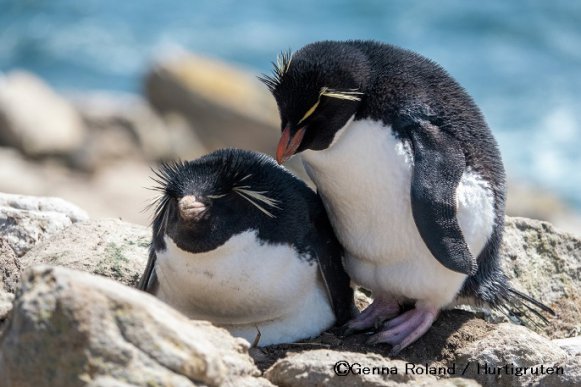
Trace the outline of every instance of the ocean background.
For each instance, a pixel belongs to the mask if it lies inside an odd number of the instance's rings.
[[[281,2],[264,0],[242,1],[145,0],[135,1],[91,0],[0,0],[0,72],[19,68],[34,72],[58,90],[65,93],[89,90],[111,90],[140,94],[143,77],[155,59],[183,48],[245,66],[258,74],[270,70],[270,61],[283,49],[297,49],[309,42],[325,39],[376,39],[414,50],[438,62],[464,86],[480,106],[498,140],[511,179],[528,182],[550,190],[581,209],[581,43],[581,2],[564,0],[492,1],[481,2],[454,0],[432,1],[324,1],[298,0]]]

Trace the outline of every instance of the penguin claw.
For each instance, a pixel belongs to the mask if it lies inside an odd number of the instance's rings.
[[[342,333],[343,337],[372,328],[378,329],[384,321],[399,314],[400,308],[398,303],[394,301],[388,301],[377,298],[376,300],[361,313],[342,327]]]
[[[374,345],[385,343],[393,345],[390,355],[396,355],[402,350],[414,342],[428,331],[438,314],[438,309],[431,307],[417,307],[406,312],[394,319],[389,321],[384,325],[385,329],[373,335],[367,342],[367,344]]]

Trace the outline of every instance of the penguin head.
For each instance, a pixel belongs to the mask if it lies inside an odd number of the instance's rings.
[[[308,216],[305,201],[300,199],[303,192],[316,196],[309,188],[265,155],[254,152],[232,149],[224,149],[211,153],[194,161],[164,163],[156,172],[153,180],[159,185],[153,189],[160,191],[161,195],[154,203],[156,207],[153,223],[153,241],[152,246],[154,250],[165,250],[164,236],[171,238],[175,244],[183,250],[195,253],[210,251],[225,243],[233,236],[248,230],[256,230],[265,238],[279,242],[290,236],[301,223],[305,224],[309,221],[300,217]],[[288,234],[280,230],[283,225],[288,228]]]
[[[358,110],[369,71],[363,53],[347,43],[326,41],[309,44],[293,54],[282,53],[274,64],[273,74],[259,77],[270,90],[277,102],[280,114],[282,135],[277,148],[276,156],[277,162],[282,163],[296,153],[309,149],[314,150],[323,150],[331,145],[336,134]]]

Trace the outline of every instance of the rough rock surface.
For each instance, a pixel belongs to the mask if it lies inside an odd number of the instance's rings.
[[[43,81],[32,74],[20,71],[15,71],[0,79],[0,144],[11,146],[30,156],[61,155],[71,152],[81,144],[84,134],[85,128],[79,115],[67,101],[49,88]]]
[[[3,323],[12,309],[12,305],[14,298],[14,294],[5,291],[1,289],[0,290],[0,328],[4,327],[3,326]]]
[[[15,293],[20,281],[20,265],[15,253],[7,241],[0,239],[0,289],[10,293]]]
[[[571,301],[579,285],[579,240],[568,234],[559,232],[546,223],[525,219],[507,218],[507,234],[503,251],[507,271],[514,284],[550,304],[562,314],[559,318],[551,319],[548,326],[538,334],[527,328],[507,323],[490,323],[466,310],[445,310],[425,336],[393,358],[389,357],[390,347],[386,345],[370,346],[365,343],[368,337],[365,333],[342,338],[336,328],[318,337],[297,343],[258,348],[252,348],[250,352],[256,364],[273,383],[283,385],[399,385],[432,385],[436,383],[452,385],[475,385],[478,381],[484,385],[574,385],[581,382],[578,366],[576,340],[551,340],[547,338],[572,336],[579,321],[578,309],[559,310],[559,303]],[[40,242],[18,261],[7,259],[12,250],[6,243],[0,245],[5,250],[3,281],[13,291],[17,277],[8,275],[14,268],[46,263],[78,269],[107,276],[129,285],[134,285],[141,274],[146,261],[150,229],[115,220],[106,219],[79,222]],[[360,361],[362,366],[391,365],[405,370],[405,362],[433,367],[455,367],[457,373],[450,378],[436,379],[432,376],[399,373],[391,376],[368,374],[339,377],[329,365],[329,359]],[[523,375],[478,373],[476,366],[484,363],[491,367],[540,367],[563,366],[564,374]],[[92,379],[93,385],[118,385],[129,384],[122,374],[107,369]],[[15,316],[0,327],[8,338],[19,313],[18,306],[10,315]],[[157,338],[150,340],[141,336],[133,343],[140,348],[147,346],[159,346]],[[357,292],[357,306],[363,309],[371,299],[362,292]],[[263,383],[265,379],[247,378],[237,379],[236,383]],[[463,376],[473,378],[467,381],[460,378],[461,368],[469,364]],[[10,306],[11,293],[5,292],[4,305]],[[83,308],[69,315],[80,316],[86,314]],[[122,359],[129,352],[122,351],[113,358]],[[145,324],[146,317],[140,315],[140,324]],[[98,341],[104,340],[95,333],[93,337]],[[109,359],[114,357],[110,354],[101,358]],[[71,311],[81,307],[75,304]],[[536,287],[538,281],[544,288]],[[24,276],[24,283],[31,282]],[[0,308],[3,299],[0,292]],[[48,337],[52,331],[44,331]],[[67,325],[63,330],[73,329]]]
[[[525,218],[513,218],[507,217],[502,252],[504,269],[515,287],[524,290],[553,308],[558,313],[558,318],[552,319],[550,324],[544,328],[544,333],[551,338],[561,338],[577,336],[581,334],[581,238],[558,230],[549,223]]]
[[[435,376],[422,373],[425,369],[420,366],[414,367],[401,360],[393,360],[374,354],[365,354],[349,352],[341,352],[325,350],[314,350],[290,355],[278,361],[265,372],[265,377],[276,385],[288,387],[317,386],[366,386],[370,387],[379,386],[479,386],[479,384],[471,380],[456,378],[438,380]],[[347,371],[351,365],[351,373]]]
[[[577,336],[575,337],[551,340],[555,344],[556,344],[570,355],[573,356],[577,356],[581,355],[581,336]]]
[[[0,193],[0,240],[4,240],[19,257],[26,253],[30,248],[40,241],[68,227],[74,223],[88,218],[86,213],[74,205],[58,198],[37,197]]]
[[[535,333],[524,327],[506,323],[502,323],[495,326],[493,331],[484,337],[458,350],[454,362],[461,365],[470,364],[466,371],[465,375],[475,379],[484,385],[517,386],[521,384],[520,376],[511,374],[484,373],[484,365],[495,367],[508,365],[512,367],[533,367],[538,366],[551,367],[559,365],[567,359],[567,353],[549,340]]]
[[[12,303],[14,296],[14,294],[19,284],[20,278],[20,266],[17,258],[14,252],[8,243],[0,238],[0,326],[12,308]]]
[[[146,264],[150,239],[150,232],[148,228],[123,222],[115,219],[92,219],[74,225],[49,239],[36,245],[20,261],[20,265],[24,268],[40,264],[47,264],[66,267],[109,277],[127,285],[133,286],[137,284]]]
[[[576,356],[569,359],[558,365],[563,368],[563,373],[554,373],[550,374],[546,373],[540,376],[532,375],[528,375],[521,377],[518,384],[513,384],[514,386],[543,387],[568,387],[579,386],[581,383],[581,356]]]
[[[227,332],[206,322],[191,321],[148,294],[129,288],[109,279],[63,268],[39,266],[24,273],[22,287],[16,300],[12,318],[0,341],[0,371],[3,386],[72,386],[140,385],[190,386],[200,384],[212,386],[223,385],[270,385],[266,380],[258,378],[259,373],[247,353],[248,345],[244,340],[232,338]]]

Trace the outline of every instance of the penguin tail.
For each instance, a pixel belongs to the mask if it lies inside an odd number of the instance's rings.
[[[500,303],[496,305],[496,309],[508,317],[512,321],[527,326],[533,325],[540,329],[539,319],[544,326],[550,322],[544,314],[548,314],[552,316],[557,316],[553,309],[532,297],[524,293],[509,286],[504,294]]]

